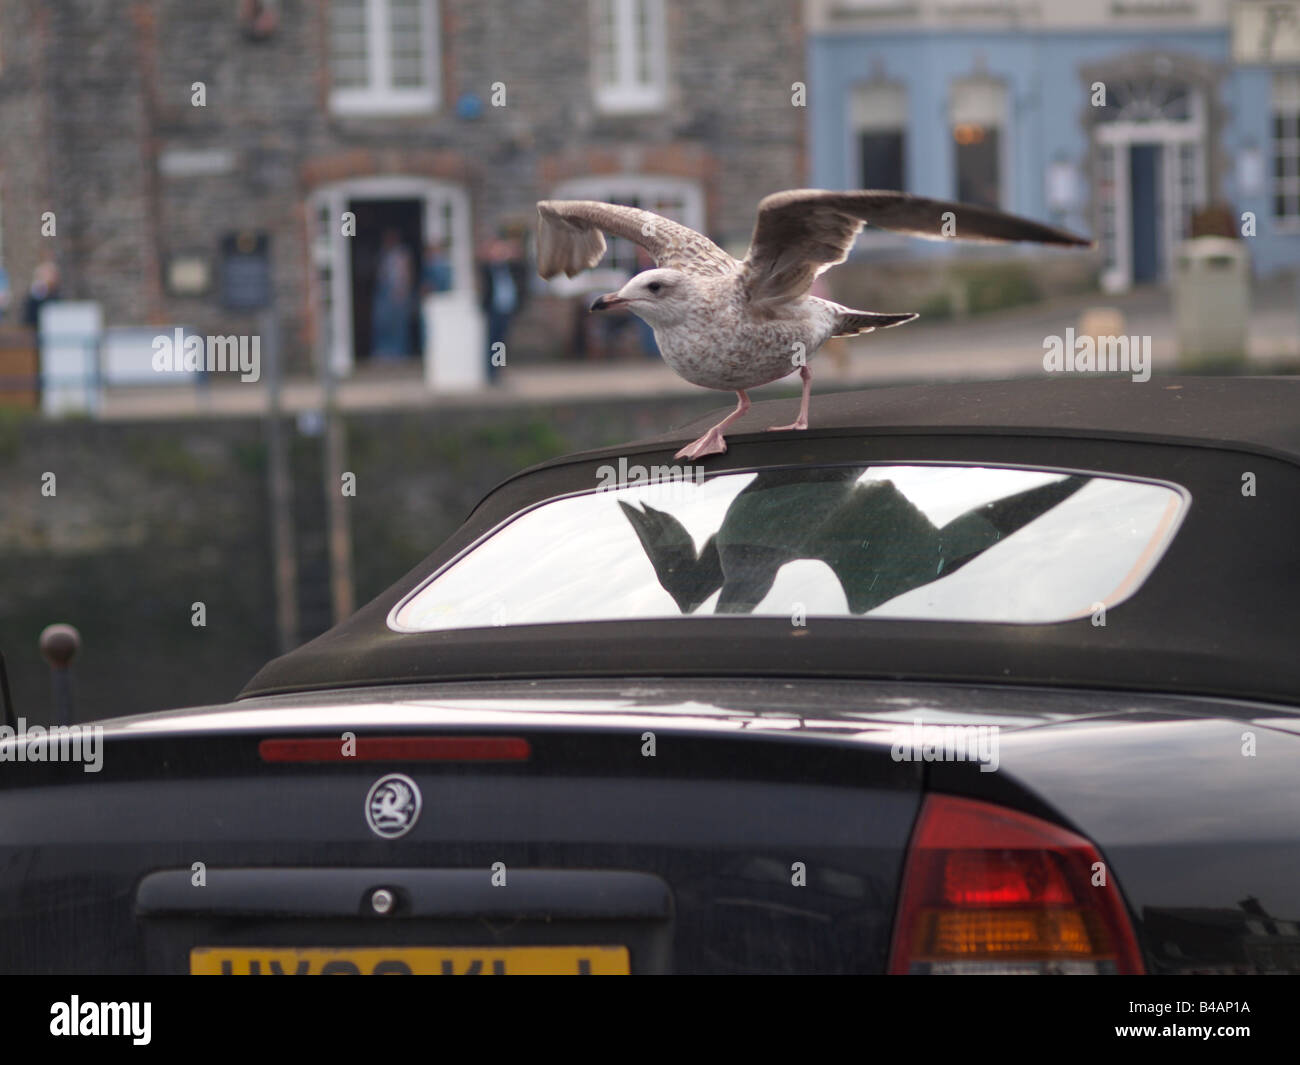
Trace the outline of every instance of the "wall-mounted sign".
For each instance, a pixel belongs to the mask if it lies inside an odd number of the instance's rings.
[[[1055,211],[1069,211],[1078,206],[1080,199],[1078,172],[1073,164],[1064,160],[1056,160],[1049,164],[1046,175],[1046,195],[1049,208]]]
[[[236,157],[234,151],[228,148],[189,149],[176,147],[163,148],[158,157],[158,170],[163,177],[180,178],[225,175],[234,172],[236,165]]]
[[[269,248],[269,236],[263,232],[242,231],[226,235],[221,242],[220,284],[221,303],[224,308],[238,312],[265,309],[272,302],[272,284]]]
[[[1231,6],[1232,52],[1234,61],[1240,64],[1283,64],[1300,62],[1300,0],[1240,0]]]
[[[1248,146],[1240,151],[1237,157],[1237,178],[1238,194],[1244,196],[1259,196],[1265,191],[1265,170],[1263,154],[1257,146]]]
[[[166,285],[170,294],[181,297],[193,297],[205,295],[211,289],[211,265],[209,256],[201,252],[182,252],[173,254],[167,259],[166,272]]]

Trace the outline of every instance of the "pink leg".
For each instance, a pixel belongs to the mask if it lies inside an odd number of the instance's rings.
[[[726,445],[722,432],[727,426],[746,412],[750,406],[750,401],[745,391],[738,390],[739,403],[733,412],[695,441],[681,449],[675,456],[678,459],[684,458],[695,459],[706,455],[726,452]]]
[[[802,390],[802,395],[799,413],[796,421],[788,425],[775,426],[769,427],[769,431],[804,430],[808,428],[808,419],[811,382],[811,374],[809,368],[805,365],[800,367],[800,374],[803,383]]]

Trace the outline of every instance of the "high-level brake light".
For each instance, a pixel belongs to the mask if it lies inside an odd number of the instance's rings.
[[[264,739],[258,744],[259,755],[264,762],[280,763],[361,762],[498,762],[527,761],[531,755],[531,746],[526,739],[514,737],[472,736],[361,736],[346,740],[339,738]]]

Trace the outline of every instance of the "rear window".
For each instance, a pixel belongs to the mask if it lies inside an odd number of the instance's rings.
[[[668,467],[660,483],[624,484],[553,499],[515,515],[446,566],[392,610],[388,625],[399,632],[423,632],[470,627],[718,615],[857,617],[1026,623],[1059,623],[1119,604],[1139,588],[1174,537],[1190,497],[1178,486],[1106,475],[997,467],[917,464],[769,469],[683,481]]]

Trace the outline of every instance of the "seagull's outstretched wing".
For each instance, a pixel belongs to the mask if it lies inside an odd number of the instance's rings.
[[[540,201],[538,205],[539,220],[537,253],[539,274],[547,280],[562,272],[570,277],[597,264],[607,250],[603,232],[633,241],[648,251],[658,266],[711,275],[725,274],[737,268],[736,261],[706,237],[685,226],[646,210],[594,201]]]
[[[929,199],[895,191],[834,191],[803,189],[771,194],[761,201],[749,251],[744,263],[747,295],[752,303],[777,303],[806,295],[817,275],[845,259],[864,224],[927,239],[953,239],[984,242],[1028,241],[1059,245],[1090,246],[1092,242],[1060,229],[981,206]]]

